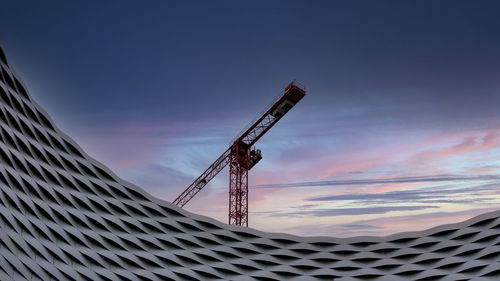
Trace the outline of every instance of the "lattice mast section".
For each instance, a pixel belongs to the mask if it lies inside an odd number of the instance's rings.
[[[181,208],[186,204],[212,179],[226,166],[230,163],[229,184],[229,205],[228,220],[229,224],[237,225],[248,226],[248,171],[259,162],[262,158],[260,150],[252,148],[257,141],[293,107],[305,96],[305,90],[292,82],[284,90],[284,94],[242,134],[233,143],[222,155],[185,190],[172,202]]]

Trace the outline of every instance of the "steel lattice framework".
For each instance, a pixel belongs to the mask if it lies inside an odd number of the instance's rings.
[[[305,90],[292,82],[286,87],[282,96],[269,108],[246,130],[233,143],[221,156],[185,190],[172,202],[181,208],[188,202],[212,179],[228,164],[230,164],[229,181],[229,200],[228,223],[234,225],[241,225],[248,226],[248,171],[263,158],[262,157],[260,150],[252,149],[255,143],[289,111],[296,104],[305,96]]]

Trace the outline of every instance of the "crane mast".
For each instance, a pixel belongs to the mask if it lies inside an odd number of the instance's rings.
[[[248,226],[248,171],[263,158],[259,149],[252,149],[254,144],[296,104],[305,96],[305,90],[299,87],[293,82],[286,87],[282,96],[242,134],[238,137],[228,149],[183,192],[172,202],[181,208],[187,203],[212,179],[226,166],[230,164],[229,181],[229,224]]]

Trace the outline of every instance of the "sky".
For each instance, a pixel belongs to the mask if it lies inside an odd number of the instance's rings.
[[[331,236],[388,235],[396,232],[421,230],[442,224],[457,222],[500,208],[500,1],[494,1],[100,1],[35,1],[19,0],[2,3],[0,13],[0,41],[13,68],[19,73],[35,100],[47,110],[57,125],[94,158],[111,168],[116,174],[161,199],[172,201],[228,147],[232,139],[274,99],[293,78],[305,86],[307,95],[256,144],[264,157],[250,172],[249,226],[262,230],[310,236]],[[184,208],[227,223],[228,172],[226,168]]]

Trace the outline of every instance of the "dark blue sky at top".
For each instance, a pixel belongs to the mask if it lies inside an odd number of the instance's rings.
[[[26,1],[3,2],[0,14],[0,39],[8,56],[27,83],[28,87],[63,127],[91,126],[104,122],[156,122],[182,120],[208,120],[222,118],[241,118],[248,121],[293,78],[306,85],[310,95],[299,110],[310,116],[308,122],[336,121],[334,112],[366,107],[386,114],[385,119],[403,123],[410,122],[446,127],[458,120],[476,122],[498,117],[500,60],[500,1],[248,1]]]

